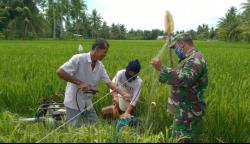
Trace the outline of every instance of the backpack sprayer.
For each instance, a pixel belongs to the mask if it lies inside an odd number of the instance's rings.
[[[59,103],[55,102],[51,101],[53,102],[44,103],[46,104],[41,104],[38,108],[36,112],[35,117],[31,118],[21,118],[20,121],[25,122],[44,122],[44,124],[48,124],[48,123],[52,124],[56,124],[62,120],[63,120],[65,115],[66,115],[66,110],[63,103]]]
[[[65,120],[66,114],[66,109],[63,103],[58,103],[53,101],[51,102],[47,102],[43,104],[41,104],[38,108],[36,112],[35,117],[29,118],[21,118],[20,121],[23,122],[28,122],[32,123],[37,122],[42,122],[45,124],[51,124],[56,125]],[[85,94],[91,94],[95,95],[98,91],[96,90],[90,90],[82,92]],[[79,88],[76,94],[76,101],[78,109],[80,110],[78,103],[77,97],[77,93],[78,93],[80,89]]]

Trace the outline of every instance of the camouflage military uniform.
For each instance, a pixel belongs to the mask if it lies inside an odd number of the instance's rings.
[[[204,91],[207,86],[208,81],[207,72],[207,65],[203,57],[197,49],[192,49],[192,53],[184,59],[180,61],[179,65],[175,69],[164,67],[160,74],[160,82],[163,83],[167,82],[172,87],[171,95],[168,100],[168,110],[174,115],[172,135],[175,138],[184,136],[192,139],[204,115],[204,110],[206,105],[204,97]]]

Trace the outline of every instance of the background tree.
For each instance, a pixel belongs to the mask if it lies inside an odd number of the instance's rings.
[[[46,22],[43,16],[39,11],[37,7],[37,2],[34,0],[10,0],[12,1],[5,0],[1,0],[0,3],[0,14],[1,20],[0,29],[3,33],[6,39],[11,39],[20,38],[27,39],[28,37],[33,38],[38,36],[38,37],[42,35],[42,33],[47,32],[40,28],[41,27],[46,27]]]
[[[93,38],[102,37],[108,39],[124,39],[153,40],[160,36],[164,35],[162,30],[157,29],[147,30],[139,30],[132,29],[127,32],[126,26],[122,24],[112,24],[109,26],[103,19],[100,13],[99,14],[95,8],[91,13],[87,13],[87,6],[84,0],[0,0],[0,39],[22,39],[45,38],[55,38],[53,39],[62,38],[67,39],[72,38],[75,36],[80,36],[86,38]],[[242,4],[242,13],[237,14],[237,10],[235,7],[231,7],[227,12],[224,17],[220,18],[217,27],[210,27],[206,24],[199,25],[196,30],[192,30],[186,31],[192,34],[193,39],[202,40],[213,39],[217,39],[229,41],[243,41],[250,42],[250,0],[246,0],[246,2]],[[176,31],[176,33],[185,32],[183,31]]]
[[[90,16],[91,32],[91,38],[97,38],[99,35],[99,31],[101,27],[102,22],[102,18],[100,14],[99,15],[97,11],[95,8],[92,12],[92,14]]]
[[[237,9],[235,7],[231,7],[228,11],[225,17],[220,19],[218,26],[218,35],[220,39],[228,41],[235,41],[239,40],[241,31],[239,28],[239,26],[240,20],[238,15],[237,14]]]
[[[105,21],[104,21],[101,27],[100,33],[100,37],[107,39],[111,38],[110,37],[110,28]]]
[[[203,24],[198,26],[196,35],[197,39],[205,40],[209,38],[209,26],[207,24]]]
[[[248,0],[244,3],[242,3],[242,9],[244,10],[241,16],[240,28],[239,28],[242,32],[242,36],[243,40],[246,40],[244,41],[250,42],[250,0]]]
[[[144,38],[144,34],[142,30],[137,30],[131,29],[127,34],[127,39],[133,40],[134,39],[140,40]]]

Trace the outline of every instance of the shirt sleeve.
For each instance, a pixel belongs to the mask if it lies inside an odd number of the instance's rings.
[[[111,81],[104,66],[102,63],[102,70],[101,68],[100,78],[103,82],[107,84],[111,82]]]
[[[118,82],[118,75],[119,77],[118,73],[118,71],[115,76],[112,80],[112,82],[114,82],[117,86]]]
[[[78,68],[79,62],[79,56],[78,55],[74,55],[71,59],[64,63],[60,68],[64,70],[66,72],[70,74],[73,74],[73,76],[76,72]]]
[[[167,82],[169,85],[180,86],[184,86],[186,87],[192,85],[198,78],[199,74],[202,70],[202,65],[199,63],[197,63],[197,59],[193,59],[195,58],[191,59],[186,62],[181,70],[171,69],[173,68],[164,67],[160,74],[159,82],[163,83]]]
[[[118,81],[118,73],[115,73],[117,74],[113,77],[112,82],[117,85]],[[110,93],[114,90],[110,89]]]
[[[138,85],[136,86],[138,87],[135,87],[132,99],[130,103],[132,106],[136,106],[137,102],[139,99],[142,85],[142,81],[140,81]]]

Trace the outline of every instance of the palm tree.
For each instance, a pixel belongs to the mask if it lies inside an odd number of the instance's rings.
[[[120,39],[125,39],[126,37],[127,30],[126,29],[125,25],[122,24],[119,26],[121,34],[120,37]]]
[[[228,11],[228,12],[225,17],[226,18],[220,18],[220,20],[218,26],[218,33],[219,37],[225,40],[230,41],[235,41],[239,40],[241,31],[239,28],[239,24],[240,24],[239,20],[239,16],[237,14],[237,9],[235,7],[231,7]]]
[[[54,0],[48,0],[48,12],[47,10],[48,18],[49,20],[52,25],[52,31],[53,37],[55,40],[56,36],[56,26],[58,14],[57,7],[58,9],[57,4],[57,0],[56,1]]]
[[[35,27],[41,27],[43,18],[39,15],[39,11],[37,7],[37,3],[33,0],[12,0],[10,1],[6,0],[2,0],[0,4],[2,14],[0,15],[6,19],[4,19],[2,28],[5,34],[6,39],[7,38],[11,38],[12,39],[16,37],[20,37],[27,38],[28,34],[36,35],[36,34],[39,30],[40,29],[35,29]],[[39,21],[37,18],[39,17]]]
[[[197,38],[200,39],[208,39],[209,31],[209,26],[206,24],[201,24],[203,25],[199,25],[197,29]]]
[[[242,31],[242,35],[243,39],[244,39],[248,42],[250,42],[250,0],[246,0],[248,1],[244,3],[242,3],[242,9],[244,9],[244,13],[243,11],[241,18],[241,23],[240,28]]]
[[[100,31],[102,20],[100,19],[102,19],[101,15],[97,13],[97,12],[95,8],[92,12],[91,16],[90,17],[91,26],[92,30],[92,36],[93,38],[97,38],[98,34],[99,29]]]
[[[77,34],[80,34],[82,32],[83,35],[85,33],[83,32],[85,28],[84,26],[87,22],[88,24],[88,19],[86,14],[85,13],[86,9],[87,11],[87,7],[85,3],[83,2],[85,1],[79,0],[72,0],[71,3],[72,7],[71,8],[70,17],[71,15],[71,20],[75,26],[74,29],[75,29]]]
[[[100,32],[100,36],[103,38],[108,39],[110,36],[110,29],[108,25],[107,26],[107,22],[104,21],[101,28]]]
[[[87,8],[83,0],[48,0],[47,6],[48,4],[47,15],[49,21],[50,21],[52,29],[53,37],[53,38],[60,37],[62,36],[64,29],[67,30],[72,31],[72,29],[76,26],[77,30],[78,35],[79,34],[80,28],[78,27],[76,25],[80,26],[81,26],[82,18],[81,20],[83,13],[84,15]],[[65,23],[65,29],[63,25],[63,24]]]
[[[120,30],[119,26],[113,23],[112,23],[110,31],[111,31],[110,38],[113,39],[119,39],[120,31]]]
[[[241,4],[243,9],[247,10],[248,9],[249,11],[250,7],[250,0],[246,0],[247,2]]]

